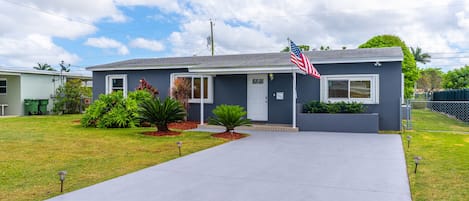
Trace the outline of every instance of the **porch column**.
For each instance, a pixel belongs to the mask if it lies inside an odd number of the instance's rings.
[[[292,97],[292,109],[293,107],[292,116],[292,127],[295,128],[296,128],[296,100],[297,96],[296,89],[296,72],[292,72],[293,81],[292,86],[293,86],[292,89],[293,94]]]
[[[204,123],[204,77],[202,74],[200,78],[201,79],[200,82],[201,82],[200,87],[201,87],[200,92],[200,125],[203,125]]]

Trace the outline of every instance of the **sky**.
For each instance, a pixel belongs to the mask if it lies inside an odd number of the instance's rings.
[[[410,47],[420,47],[432,56],[431,63],[418,65],[422,68],[437,67],[447,71],[469,64],[469,33],[469,0],[334,0],[222,0],[81,0],[77,1],[51,0],[0,0],[0,66],[15,68],[31,68],[40,63],[47,63],[56,68],[62,60],[71,65],[71,71],[84,72],[85,67],[136,58],[150,58],[203,55],[211,54],[206,38],[210,35],[210,20],[213,21],[215,55],[230,54],[278,52],[287,45],[287,38],[291,39],[297,44],[309,45],[313,49],[317,49],[321,46],[328,46],[332,49],[354,49],[376,35],[389,34],[399,36]]]

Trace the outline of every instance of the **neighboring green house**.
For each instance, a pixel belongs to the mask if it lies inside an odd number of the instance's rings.
[[[10,115],[15,116],[24,115],[24,99],[48,99],[49,103],[47,107],[48,112],[53,108],[52,99],[57,88],[67,81],[67,79],[74,78],[82,79],[86,85],[91,86],[92,77],[89,75],[56,71],[49,71],[19,68],[12,68],[0,67],[0,114],[5,116]]]

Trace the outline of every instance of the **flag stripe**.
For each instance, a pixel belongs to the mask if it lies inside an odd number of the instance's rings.
[[[303,54],[299,48],[297,47],[293,41],[290,41],[291,49],[290,47],[291,52],[290,57],[290,61],[296,65],[299,69],[305,72],[309,75],[311,76],[319,79],[320,77],[320,75],[316,68],[313,65],[309,60],[307,56]]]

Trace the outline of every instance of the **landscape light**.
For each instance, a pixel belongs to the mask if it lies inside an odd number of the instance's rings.
[[[419,156],[415,156],[414,159],[415,164],[415,168],[414,172],[416,175],[417,171],[417,168],[419,163],[422,159],[423,158]]]
[[[181,153],[182,141],[180,141],[176,142],[176,143],[178,147],[179,152],[179,156],[181,156]]]
[[[411,143],[412,136],[408,135],[407,137],[408,145],[408,150],[410,147],[410,141]]]
[[[61,188],[60,192],[63,192],[63,185],[65,178],[65,177],[67,173],[66,171],[59,171],[58,173],[60,181],[61,181]]]

